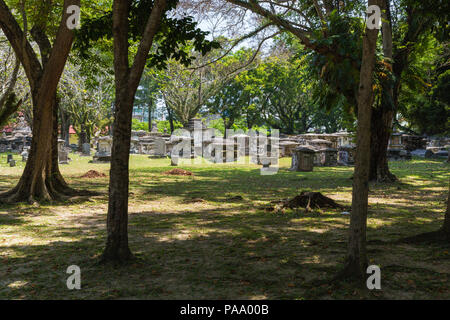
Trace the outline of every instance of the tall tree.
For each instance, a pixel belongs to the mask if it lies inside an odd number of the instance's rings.
[[[356,279],[364,280],[368,263],[366,245],[366,238],[369,182],[370,158],[371,120],[372,106],[374,97],[373,90],[373,83],[375,64],[375,55],[378,33],[378,29],[371,29],[367,28],[363,40],[363,52],[361,69],[360,74],[360,82],[357,100],[358,108],[357,144],[355,168],[354,173],[352,199],[352,211],[350,221],[350,233],[348,245],[348,253],[346,265],[343,271],[343,276],[349,276]],[[380,7],[382,0],[369,0],[369,6],[376,5]]]
[[[73,191],[67,185],[59,171],[57,157],[57,133],[55,138],[57,119],[57,104],[56,95],[57,87],[71,48],[74,36],[73,30],[69,29],[67,22],[71,16],[67,9],[72,5],[80,6],[80,0],[65,0],[62,9],[61,19],[53,43],[50,43],[47,26],[49,16],[58,7],[50,1],[44,1],[37,7],[40,19],[36,20],[30,31],[40,50],[39,55],[34,50],[27,37],[27,24],[25,2],[22,3],[23,30],[4,0],[0,0],[0,26],[14,50],[24,69],[30,85],[33,104],[33,135],[30,153],[25,169],[19,182],[15,188],[1,196],[8,201],[22,201],[27,200],[32,202],[36,199],[48,200],[58,198]]]
[[[411,59],[415,51],[420,50],[421,44],[425,37],[431,33],[436,34],[440,39],[448,38],[448,27],[449,1],[435,3],[415,0],[404,0],[398,1],[397,5],[393,5],[395,1],[384,0],[382,4],[383,12],[383,48],[384,58],[382,62],[386,67],[382,73],[390,73],[389,77],[380,80],[381,89],[380,93],[381,97],[373,110],[372,126],[378,130],[372,130],[371,164],[370,179],[382,182],[391,182],[397,180],[396,176],[391,173],[388,166],[387,151],[390,136],[399,107],[399,99],[404,82],[413,59]],[[396,10],[391,14],[392,7]]]
[[[107,242],[102,257],[103,262],[124,262],[134,258],[128,246],[128,216],[129,162],[133,108],[136,91],[139,85],[146,64],[159,68],[165,67],[167,59],[174,58],[187,64],[193,59],[179,47],[190,40],[194,40],[194,46],[196,50],[205,53],[213,47],[217,47],[216,43],[205,40],[206,33],[196,28],[196,24],[191,17],[185,17],[178,19],[168,17],[168,12],[176,7],[178,0],[157,0],[153,1],[115,0],[113,4],[112,12],[104,10],[101,16],[85,22],[80,37],[80,47],[82,52],[88,50],[90,42],[106,37],[113,38],[115,86],[115,101],[112,150],[109,191],[109,200],[107,220]]]
[[[360,279],[364,277],[367,260],[365,244],[368,200],[368,183],[370,164],[370,131],[371,111],[373,99],[373,73],[375,66],[375,52],[378,33],[378,29],[366,29],[363,37],[362,56],[358,56],[358,51],[348,53],[334,41],[340,37],[331,38],[328,27],[327,20],[335,21],[338,32],[343,33],[339,28],[347,27],[340,22],[339,15],[342,11],[349,18],[362,4],[358,1],[351,2],[312,1],[313,7],[307,1],[291,2],[260,1],[254,0],[226,0],[229,2],[253,12],[265,18],[282,29],[291,33],[298,38],[302,45],[329,60],[327,65],[334,65],[344,62],[351,71],[359,70],[359,83],[358,90],[354,90],[354,86],[349,86],[350,90],[344,93],[352,100],[356,101],[358,109],[358,122],[357,155],[354,179],[350,233],[347,263],[342,274]],[[381,9],[383,0],[369,0],[369,6],[376,5]],[[315,38],[318,34],[320,39]],[[351,38],[355,33],[349,35]],[[292,20],[297,17],[297,21]],[[338,88],[340,84],[336,84]]]

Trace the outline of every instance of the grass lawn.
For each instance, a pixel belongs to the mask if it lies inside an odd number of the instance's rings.
[[[200,165],[182,164],[180,168],[192,171],[195,176],[169,176],[161,174],[171,168],[169,159],[153,160],[137,155],[131,156],[129,222],[130,248],[139,259],[136,263],[121,267],[98,265],[97,260],[105,244],[108,178],[86,179],[79,178],[90,169],[108,174],[109,164],[88,164],[89,159],[71,155],[75,161],[62,167],[62,172],[72,187],[103,192],[101,196],[84,199],[75,198],[67,202],[30,206],[25,204],[0,206],[0,299],[360,299],[450,299],[450,249],[441,245],[411,245],[394,243],[399,238],[437,229],[442,225],[450,175],[450,165],[442,161],[418,160],[391,163],[392,171],[401,179],[396,185],[374,184],[370,186],[368,228],[368,252],[371,264],[380,265],[382,274],[382,291],[355,289],[346,283],[332,284],[328,282],[342,266],[345,257],[349,216],[341,214],[341,210],[305,212],[301,210],[273,213],[260,208],[271,201],[293,196],[304,190],[318,191],[347,206],[351,204],[352,167],[316,168],[311,173],[289,172],[290,159],[281,159],[279,174],[261,177],[258,166],[229,164],[217,165]],[[23,169],[23,164],[16,156],[18,167],[6,167],[6,154],[0,157],[0,191],[4,191],[16,184]],[[80,265],[82,273],[82,290],[69,291],[66,286],[66,268],[71,265]]]

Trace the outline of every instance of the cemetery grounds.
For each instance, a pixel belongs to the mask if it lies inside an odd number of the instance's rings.
[[[399,182],[392,184],[370,184],[368,227],[368,252],[370,263],[381,266],[381,290],[354,289],[351,285],[329,281],[343,265],[346,252],[349,215],[342,214],[342,210],[303,210],[267,211],[266,207],[272,201],[292,197],[303,191],[319,191],[346,206],[351,205],[352,167],[315,167],[313,172],[289,172],[290,158],[281,159],[279,173],[272,176],[261,176],[257,165],[217,164],[192,165],[183,161],[178,168],[192,171],[194,176],[172,176],[162,174],[171,169],[169,159],[150,159],[146,156],[132,154],[130,172],[129,224],[130,248],[138,259],[128,266],[99,265],[98,259],[105,245],[108,177],[82,179],[82,175],[91,169],[109,175],[109,164],[88,164],[89,158],[70,154],[73,162],[60,168],[71,187],[101,192],[100,196],[72,198],[66,201],[32,206],[25,204],[0,206],[0,299],[362,299],[450,299],[450,255],[448,246],[435,244],[406,244],[395,241],[402,238],[437,229],[442,225],[450,175],[450,165],[442,161],[418,159],[390,163],[393,173],[399,177]],[[16,155],[17,168],[9,168],[6,163],[6,153],[0,156],[0,193],[17,184],[24,165]],[[81,266],[82,290],[68,291],[66,268],[71,265]]]

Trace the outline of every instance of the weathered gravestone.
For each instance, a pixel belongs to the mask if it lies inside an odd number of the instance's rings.
[[[90,144],[88,143],[84,143],[82,146],[82,156],[89,156],[91,155],[91,151]]]
[[[162,138],[157,138],[154,140],[153,147],[153,151],[151,156],[149,157],[152,158],[159,158],[166,157],[167,152],[166,149],[166,143],[164,139]]]
[[[22,158],[22,162],[26,162],[28,160],[29,154],[27,149],[23,149],[25,150],[21,153]]]
[[[292,165],[290,169],[292,171],[296,171],[309,172],[313,171],[314,164],[315,150],[307,147],[300,147],[293,150],[292,159]]]
[[[64,147],[65,143],[65,140],[59,139],[58,142],[58,155],[59,163],[62,164],[68,164],[69,162],[68,151],[66,151]]]
[[[7,156],[7,163],[10,163],[13,159],[13,155],[9,154]]]
[[[15,167],[16,165],[16,164],[15,160],[11,160],[9,163],[10,167]]]
[[[112,137],[106,136],[104,137],[99,138],[97,146],[97,151],[93,158],[93,162],[111,162]]]
[[[158,133],[158,129],[157,124],[156,122],[152,122],[151,134],[152,133]]]
[[[338,154],[338,164],[341,165],[348,165],[349,157],[349,155],[347,151],[339,151]]]

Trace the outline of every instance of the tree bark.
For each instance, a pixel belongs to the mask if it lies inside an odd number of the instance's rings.
[[[65,146],[68,147],[69,147],[70,143],[70,119],[68,113],[67,113],[61,108],[59,108],[61,127],[61,139],[65,141]]]
[[[371,115],[373,100],[373,76],[375,61],[375,52],[378,33],[378,29],[371,30],[367,29],[363,39],[363,51],[359,90],[357,98],[358,106],[357,143],[355,170],[353,181],[352,204],[352,211],[350,219],[350,227],[347,259],[345,268],[339,276],[349,277],[356,280],[363,280],[365,277],[366,269],[368,264],[366,246],[366,235],[369,186],[368,188],[370,161]],[[376,0],[370,0],[369,5],[378,5],[381,3]]]
[[[391,135],[394,113],[392,107],[388,106],[384,100],[382,102],[377,108],[373,108],[372,112],[371,127],[372,127],[371,134],[371,143],[370,154],[371,156],[370,173],[369,177],[370,181],[385,182],[393,182],[397,180],[396,176],[390,172],[388,162],[388,155],[387,153],[389,141]]]
[[[128,17],[131,1],[115,0],[113,4],[114,63],[116,83],[115,115],[110,176],[109,201],[107,219],[107,243],[101,259],[104,262],[123,263],[133,259],[128,243],[128,204],[129,182],[129,159],[131,139],[132,115],[134,99],[154,37],[159,28],[162,17],[165,11],[166,0],[156,0],[152,9],[137,53],[131,68],[129,67],[128,36]]]
[[[396,112],[396,108],[394,102],[394,88],[393,83],[386,83],[383,88],[383,93],[381,99],[381,104],[373,110],[372,117],[371,158],[371,162],[369,179],[372,181],[383,182],[394,182],[398,179],[391,173],[389,169],[387,152],[389,141],[393,127],[393,122]],[[383,52],[386,63],[392,72],[393,54],[393,45],[390,6],[390,0],[383,0],[382,15],[382,34]]]

